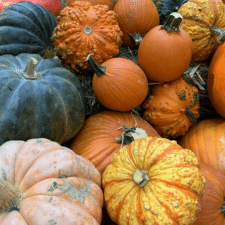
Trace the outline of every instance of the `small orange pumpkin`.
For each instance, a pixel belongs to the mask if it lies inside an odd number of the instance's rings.
[[[75,153],[69,149],[47,139],[41,138],[39,139],[31,139],[27,141],[9,141],[3,144],[0,148],[0,224],[15,225],[34,225],[55,224],[66,225],[73,224],[100,225],[102,216],[103,196],[101,188],[101,175],[91,162]]]
[[[198,89],[195,87],[190,85],[181,78],[180,78],[172,82],[159,85],[157,85],[153,88],[150,96],[146,100],[142,106],[145,110],[143,113],[143,117],[151,124],[162,137],[176,138],[177,137],[185,134],[191,126],[192,126],[196,123],[199,116],[199,112],[198,111],[200,106],[199,101]]]
[[[123,33],[123,46],[127,47],[136,48],[137,48],[141,41],[144,35],[155,26],[159,25],[159,15],[156,7],[154,3],[150,0],[118,0],[114,8],[115,13],[116,12],[118,19],[119,25]]]
[[[169,224],[173,225],[177,224],[188,225],[193,223],[200,208],[198,200],[199,196],[203,193],[205,184],[205,178],[200,170],[197,158],[191,150],[184,149],[174,141],[168,139],[155,137],[142,137],[121,148],[118,153],[115,153],[102,175],[102,186],[104,190],[104,194],[105,204],[110,217],[114,222],[120,225],[128,225],[133,224],[137,225],[152,224],[156,225]]]
[[[225,81],[224,76],[225,78],[225,43],[224,43],[219,46],[214,54],[209,66],[208,76],[207,81],[207,85],[208,95],[211,102],[213,106],[218,113],[225,118]]]
[[[112,156],[117,152],[118,152],[121,146],[130,144],[134,140],[139,137],[146,136],[146,135],[159,137],[158,133],[155,130],[151,125],[140,117],[126,112],[105,111],[91,116],[86,120],[82,129],[74,139],[70,143],[69,149],[70,147],[75,153],[84,157],[91,161],[96,168],[102,173],[110,161]]]
[[[179,25],[182,20],[182,16],[175,12],[176,13],[171,13],[164,25],[157,26],[151,29],[145,36],[141,42],[138,51],[137,55],[138,65],[142,68],[146,75],[150,80],[162,82],[168,82],[176,79],[182,76],[188,67],[191,61],[192,53],[192,41],[188,33],[182,29],[179,28]]]
[[[91,67],[95,73],[93,77],[92,84],[93,90],[98,100],[102,105],[108,109],[120,111],[129,111],[139,106],[143,102],[146,97],[148,93],[148,81],[146,76],[142,69],[136,64],[132,61],[128,59],[122,58],[114,58],[110,59],[99,65],[94,61],[91,55],[88,55],[87,60]]]
[[[71,7],[67,6],[62,10],[57,18],[57,25],[51,38],[56,49],[59,57],[63,60],[65,64],[70,65],[75,71],[83,73],[85,71],[90,71],[90,67],[86,61],[88,54],[91,54],[97,63],[101,63],[119,54],[119,49],[122,43],[122,32],[118,24],[116,13],[113,11],[109,10],[108,6],[104,5],[93,5],[89,2],[81,1],[75,1]]]

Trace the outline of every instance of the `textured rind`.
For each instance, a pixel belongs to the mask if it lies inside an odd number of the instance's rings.
[[[101,188],[101,175],[91,162],[83,157],[77,155],[69,149],[47,139],[40,138],[38,139],[31,139],[26,142],[22,141],[9,141],[3,144],[0,148],[0,178],[9,180],[7,181],[19,188],[23,195],[18,211],[7,212],[0,214],[0,225],[27,225],[62,224],[76,224],[99,225],[101,222],[101,211],[103,204],[103,194]]]
[[[52,37],[52,41],[58,52],[58,54],[63,61],[77,71],[84,70],[89,70],[90,68],[86,60],[88,54],[92,54],[93,58],[96,63],[100,64],[110,58],[117,56],[119,53],[119,49],[122,43],[122,32],[118,24],[117,18],[115,12],[108,10],[108,6],[104,5],[97,5],[93,6],[90,2],[78,2],[73,3],[72,7],[65,7],[57,18],[57,26],[54,31]],[[84,31],[85,26],[89,26],[92,30],[92,34],[86,34]]]
[[[210,30],[213,26],[225,29],[225,11],[223,2],[220,0],[189,0],[188,2],[182,5],[178,12],[182,15],[183,19],[180,25],[180,28],[184,29],[190,36],[193,42],[193,50],[192,61],[203,61],[213,54],[220,43],[217,40],[218,36],[212,35]]]
[[[178,80],[160,85],[155,86],[152,91],[151,96],[147,99],[143,105],[144,110],[143,116],[156,130],[162,137],[176,138],[176,137],[184,135],[190,127],[194,125],[194,121],[190,116],[185,114],[185,111],[188,107],[194,115],[196,120],[199,116],[198,111],[200,107],[198,94],[198,90],[196,87],[192,86],[187,83],[180,77]]]
[[[198,194],[202,194],[205,186],[205,179],[200,170],[197,158],[194,153],[187,149],[183,149],[174,141],[162,138],[150,137],[145,137],[136,140],[129,145],[122,148],[119,152],[114,155],[102,176],[102,185],[104,189],[104,196],[107,209],[111,219],[119,225],[135,224],[152,225],[173,225],[182,224],[184,225],[191,224],[195,219],[200,206],[198,202]],[[142,188],[131,179],[135,169],[140,169],[148,172],[149,181]]]

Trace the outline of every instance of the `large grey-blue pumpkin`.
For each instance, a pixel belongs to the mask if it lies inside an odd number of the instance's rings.
[[[43,59],[39,54],[31,54],[23,53],[16,56],[8,55],[0,56],[0,145],[9,140],[27,140],[33,138],[46,138],[61,144],[69,140],[74,137],[83,125],[85,117],[85,109],[83,89],[79,80],[75,75],[63,67],[60,63],[50,59]]]

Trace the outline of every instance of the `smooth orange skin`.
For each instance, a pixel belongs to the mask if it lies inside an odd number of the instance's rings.
[[[158,11],[155,5],[152,1],[146,0],[118,0],[114,8],[114,12],[116,12],[118,19],[119,25],[123,33],[123,46],[127,47],[136,48],[137,48],[132,41],[130,35],[138,32],[142,35],[146,35],[149,30],[158,25],[159,25],[159,16]]]
[[[103,205],[103,194],[101,188],[101,176],[97,169],[86,159],[77,155],[71,150],[47,139],[40,138],[38,139],[31,139],[27,141],[9,141],[3,144],[0,148],[0,168],[2,172],[0,174],[0,179],[7,178],[7,181],[16,186],[22,194],[22,199],[19,206],[19,210],[15,211],[0,213],[0,225],[37,225],[50,224],[51,220],[55,224],[65,224],[69,225],[76,224],[99,225],[101,222],[101,209]],[[68,182],[79,190],[89,184],[89,188],[87,196],[83,198],[83,202],[80,202],[76,196],[72,198],[68,190],[63,193],[58,187],[50,191],[50,189],[55,182],[60,186],[66,186],[64,180]]]
[[[72,6],[72,2],[73,3],[77,1],[84,1],[89,2],[94,5],[100,4],[101,5],[107,5],[109,8],[109,10],[113,10],[114,6],[114,1],[112,0],[67,0],[66,5],[67,6]]]
[[[58,16],[60,12],[62,9],[62,5],[60,1],[61,0],[29,0],[30,2],[38,4],[42,6],[46,9],[50,11],[54,16]],[[0,12],[6,7],[13,4],[20,2],[22,1],[20,0],[9,0],[11,1],[4,0],[0,0]],[[21,0],[24,1],[26,0]]]
[[[138,49],[137,59],[138,61],[138,65],[142,68],[146,75],[150,80],[162,82],[167,82],[180,78],[186,70],[191,62],[193,45],[192,47],[192,41],[188,33],[181,29],[179,33],[173,32],[169,33],[165,30],[160,28],[162,26],[156,26],[149,31],[142,40]]]
[[[209,98],[212,104],[216,110],[221,116],[225,118],[225,43],[224,43],[219,46],[214,54],[212,59],[210,63],[208,74],[207,82],[207,86]]]
[[[196,126],[191,127],[187,133],[180,139],[178,143],[184,148],[187,148],[193,151],[197,157],[199,161],[202,161],[214,167],[223,174],[225,175],[225,138],[225,118],[219,118],[217,119],[207,119],[199,121]]]
[[[223,206],[224,202],[225,192],[225,176],[213,167],[201,161],[199,163],[201,171],[206,179],[205,191],[204,193],[199,200],[200,206],[201,204],[201,209],[198,214],[196,221],[192,224],[195,225],[225,225],[225,219],[224,214],[221,210]]]

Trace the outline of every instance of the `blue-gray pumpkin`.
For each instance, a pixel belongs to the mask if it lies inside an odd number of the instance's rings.
[[[54,29],[57,25],[57,20],[55,16],[49,11],[42,7],[41,5],[26,1],[23,1],[18,3],[10,5],[5,8],[0,13],[0,55],[8,54],[15,55],[22,53],[26,53],[39,54],[44,57],[45,55],[47,58],[54,48],[51,39],[52,34]]]
[[[58,62],[51,59],[43,59],[39,54],[31,54],[23,53],[16,56],[8,55],[0,56],[0,145],[9,140],[27,140],[33,138],[46,138],[61,144],[69,140],[75,136],[83,125],[85,117],[85,109],[83,88],[77,76],[66,69]]]

